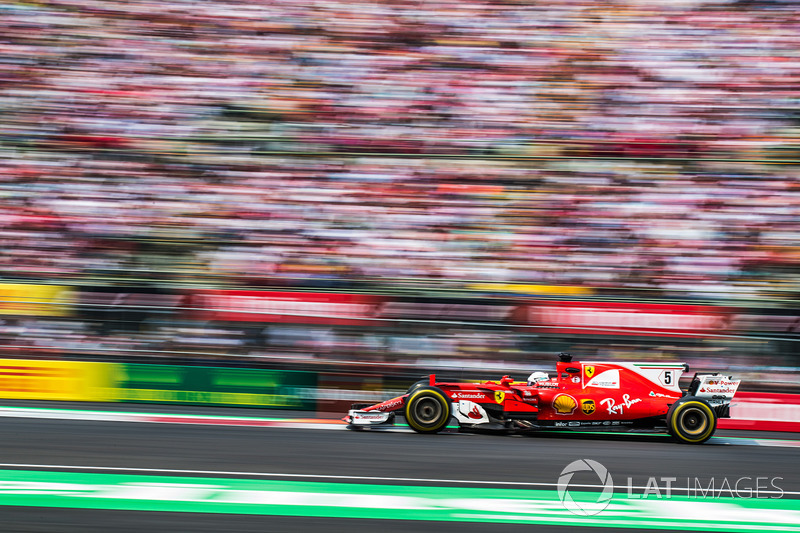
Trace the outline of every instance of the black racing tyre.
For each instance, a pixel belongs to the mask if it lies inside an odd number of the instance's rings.
[[[440,388],[427,386],[418,388],[411,393],[406,402],[405,415],[408,425],[415,431],[419,433],[437,433],[446,427],[451,417],[451,402]]]
[[[418,381],[413,384],[408,388],[407,393],[408,394],[410,394],[417,389],[421,387],[425,387],[430,386],[429,379],[425,379]]]
[[[717,417],[715,411],[705,400],[692,396],[688,396],[680,399],[670,407],[666,419],[669,433],[680,443],[699,444],[708,440],[715,432],[717,425]]]

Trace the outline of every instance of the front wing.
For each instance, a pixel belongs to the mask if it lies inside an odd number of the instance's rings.
[[[404,408],[408,394],[402,396],[393,398],[377,404],[361,408],[349,409],[347,416],[341,419],[351,426],[372,426],[389,425],[394,424],[395,412]]]

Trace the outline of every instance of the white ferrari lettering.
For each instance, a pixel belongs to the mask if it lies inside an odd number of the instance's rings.
[[[357,420],[381,420],[386,418],[386,414],[374,414],[376,415],[362,414],[357,413],[353,415],[353,418]]]
[[[698,391],[702,393],[723,394],[733,394],[735,391],[735,389],[731,387],[703,387]]]
[[[624,410],[629,408],[633,405],[642,401],[641,398],[635,398],[631,399],[629,394],[624,394],[621,402],[617,405],[615,398],[606,398],[600,401],[601,404],[607,408],[609,414],[613,414],[620,415],[624,413]]]
[[[451,397],[457,399],[484,399],[487,397],[483,394],[478,392],[470,393],[458,392],[454,392]]]
[[[381,411],[385,411],[390,410],[399,406],[402,404],[402,398],[397,398],[384,402],[377,407],[377,410]]]

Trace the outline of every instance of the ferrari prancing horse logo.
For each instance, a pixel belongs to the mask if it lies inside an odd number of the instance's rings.
[[[498,404],[502,404],[503,403],[505,394],[504,391],[495,391],[494,396],[495,400]]]
[[[590,378],[594,375],[595,371],[595,367],[593,366],[586,366],[584,367],[586,378]]]

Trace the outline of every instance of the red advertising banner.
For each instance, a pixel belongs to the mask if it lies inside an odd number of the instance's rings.
[[[394,320],[417,320],[426,321],[449,320],[510,323],[539,326],[546,332],[568,334],[682,336],[730,333],[731,309],[715,306],[602,302],[536,301],[517,306],[394,301],[384,296],[361,294],[240,290],[201,290],[190,293],[184,303],[189,319],[218,321],[342,325],[384,325]]]
[[[795,394],[775,393],[738,392],[731,403],[731,418],[718,420],[718,429],[724,429],[800,432],[800,395]]]
[[[185,304],[190,318],[203,320],[246,322],[315,324],[338,325],[379,325],[381,321],[376,319],[380,305],[384,302],[384,297],[372,295],[333,293],[284,292],[236,290],[203,290],[190,293]]]
[[[706,333],[725,333],[728,329],[730,312],[727,308],[713,306],[603,302],[580,302],[541,301],[529,303],[520,307],[515,314],[518,323],[541,326],[546,326],[549,332],[572,334],[682,336]]]

